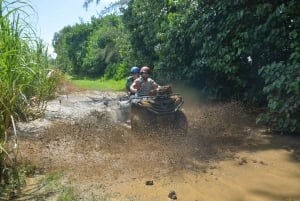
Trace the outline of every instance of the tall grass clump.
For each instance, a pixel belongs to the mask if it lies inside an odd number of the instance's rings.
[[[40,39],[36,37],[34,29],[26,20],[30,17],[30,13],[35,11],[26,0],[20,1],[0,0],[0,92],[0,199],[4,192],[15,192],[20,187],[20,183],[15,153],[17,153],[17,142],[13,149],[8,151],[7,141],[11,134],[16,140],[16,134],[14,125],[14,121],[26,120],[45,108],[45,101],[54,94],[58,80],[57,76],[54,75],[56,71],[52,70],[48,60],[47,50]]]

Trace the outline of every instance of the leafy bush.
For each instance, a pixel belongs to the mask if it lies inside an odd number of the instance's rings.
[[[187,80],[194,86],[216,98],[227,99],[235,98],[257,106],[268,106],[270,110],[267,114],[261,116],[278,129],[294,131],[299,123],[298,111],[299,114],[299,92],[295,89],[298,85],[300,44],[299,43],[300,18],[299,1],[295,0],[261,1],[257,0],[251,1],[240,0],[224,1],[187,0],[183,1],[162,1],[153,3],[146,0],[132,1],[124,12],[125,24],[130,31],[133,48],[137,54],[138,58],[145,61],[151,58],[156,70],[159,70],[159,78],[166,80]]]
[[[295,132],[300,131],[300,74],[299,76],[300,68],[300,64],[286,64],[283,62],[278,63],[274,63],[262,68],[259,72],[265,80],[265,86],[263,90],[267,97],[268,105],[268,112],[259,116],[257,120],[259,121],[263,121],[272,125],[276,129],[282,132]]]

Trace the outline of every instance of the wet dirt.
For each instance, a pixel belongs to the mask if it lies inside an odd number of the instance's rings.
[[[183,136],[174,132],[162,135],[158,134],[140,135],[131,133],[130,126],[121,119],[118,103],[119,98],[125,92],[119,92],[88,90],[83,90],[61,95],[54,100],[49,101],[45,116],[32,122],[17,124],[19,148],[22,161],[28,161],[41,169],[46,173],[52,171],[63,171],[66,178],[79,193],[81,200],[91,200],[91,194],[96,200],[137,201],[161,201],[172,200],[193,201],[214,201],[219,200],[242,201],[292,201],[300,200],[300,138],[293,136],[283,136],[268,132],[267,128],[255,124],[255,116],[249,110],[236,102],[224,103],[211,103],[202,101],[187,94],[182,93],[185,102],[182,108],[188,120],[189,128],[187,135]],[[55,200],[52,195],[43,200]]]

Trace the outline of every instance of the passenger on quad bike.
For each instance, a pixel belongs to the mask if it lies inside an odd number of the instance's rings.
[[[134,81],[132,85],[130,87],[130,91],[135,92],[137,97],[153,95],[155,95],[156,91],[156,90],[160,88],[160,84],[159,86],[152,78],[150,78],[151,69],[149,68],[151,67],[145,66],[141,68],[140,73],[141,76],[135,80]]]
[[[135,66],[133,66],[130,70],[131,76],[130,76],[127,78],[125,86],[126,86],[127,93],[129,96],[133,96],[136,94],[130,90],[130,87],[134,81],[135,80],[139,77],[139,73],[140,71],[139,67]]]
[[[183,99],[180,94],[173,93],[171,85],[159,86],[154,80],[150,78],[150,68],[146,66],[143,66],[140,71],[141,76],[134,81],[130,88],[131,92],[135,92],[135,96],[125,97],[119,100],[122,119],[129,123],[129,115],[130,119],[131,130],[136,134],[143,134],[141,133],[150,134],[156,133],[165,134],[178,134],[183,135],[187,133],[188,124],[186,116],[180,109],[183,104]]]

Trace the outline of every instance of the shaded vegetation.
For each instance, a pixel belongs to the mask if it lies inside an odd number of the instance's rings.
[[[131,64],[127,68],[133,65],[149,65],[154,68],[155,77],[162,83],[177,81],[184,82],[195,87],[216,99],[237,99],[252,105],[266,108],[266,112],[259,116],[258,121],[263,121],[270,124],[277,130],[283,132],[296,132],[300,130],[299,112],[300,108],[299,98],[300,90],[300,50],[299,38],[300,24],[300,2],[295,0],[260,1],[237,0],[231,1],[181,0],[156,1],[142,0],[132,0],[130,1],[117,1],[116,5],[120,6],[124,23],[130,40],[132,57]],[[85,6],[94,1],[85,1]]]

